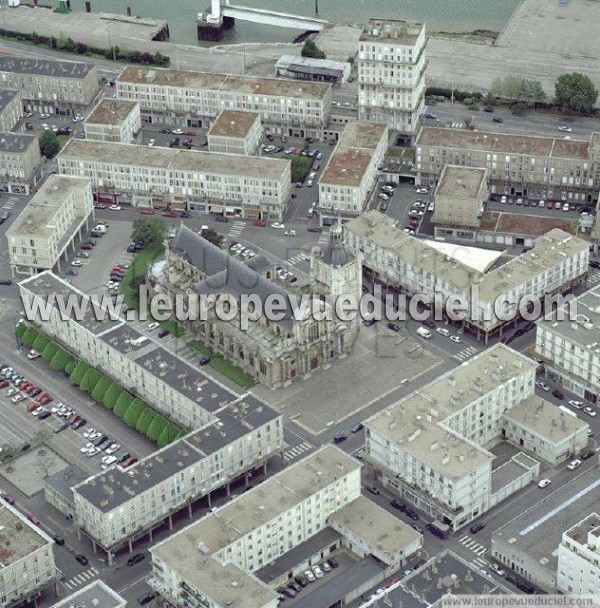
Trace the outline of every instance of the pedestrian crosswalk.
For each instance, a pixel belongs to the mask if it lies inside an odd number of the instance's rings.
[[[461,129],[466,127],[464,126],[466,126],[464,122],[453,122],[451,126],[454,128],[459,128]]]
[[[455,355],[454,354],[454,358],[460,361],[464,361],[474,356],[478,351],[477,347],[472,346],[468,346]]]
[[[19,200],[18,197],[12,196],[2,201],[2,204],[0,208],[9,210],[14,208],[15,204]]]
[[[309,442],[304,442],[296,446],[290,447],[284,452],[284,457],[286,461],[294,460],[303,454],[315,448]]]
[[[288,265],[296,265],[301,263],[310,259],[307,255],[303,253],[300,253],[288,259],[287,262]]]
[[[588,275],[587,281],[588,285],[595,285],[600,282],[600,271],[596,271]]]
[[[239,237],[241,234],[246,225],[246,223],[242,221],[234,221],[229,231],[228,236],[231,237]]]
[[[479,557],[477,557],[472,560],[472,563],[479,569],[485,569],[489,564],[489,562]]]
[[[480,558],[489,550],[485,546],[478,543],[472,537],[468,535],[464,535],[459,542],[468,549],[474,553]]]
[[[99,571],[94,567],[92,567],[87,570],[73,577],[67,581],[63,581],[64,585],[70,590],[72,590],[81,585],[85,584],[98,575]]]

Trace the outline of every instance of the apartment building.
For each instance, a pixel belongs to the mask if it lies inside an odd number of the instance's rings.
[[[62,60],[17,58],[13,57],[0,57],[0,88],[15,89],[21,91],[25,111],[70,116],[82,115],[89,110],[100,92],[100,77],[95,65],[88,62],[77,62]]]
[[[84,587],[72,593],[56,603],[50,608],[126,608],[127,602],[125,599],[101,580],[95,580]]]
[[[436,225],[436,238],[437,236],[437,225],[444,225],[462,227],[479,227],[485,204],[488,199],[488,192],[487,187],[488,173],[486,169],[461,167],[452,165],[446,165],[443,170],[434,194],[434,214],[431,221]]]
[[[41,167],[42,160],[37,136],[7,132],[0,134],[0,166],[2,170],[0,174],[0,192],[6,192],[14,194],[29,194],[42,178]]]
[[[448,372],[367,420],[366,427],[365,460],[371,463],[384,484],[415,506],[447,524],[454,530],[461,528],[511,494],[525,486],[539,474],[539,463],[534,458],[543,458],[550,454],[552,464],[565,458],[567,450],[580,449],[583,435],[587,444],[588,425],[571,417],[552,405],[534,397],[537,362],[499,343],[469,360],[468,364]],[[500,438],[512,440],[534,457],[521,453],[499,467],[493,466],[494,455],[485,448]],[[506,431],[510,424],[520,425],[536,432],[536,438],[526,437],[524,432]],[[559,442],[564,451],[557,457],[551,448]]]
[[[85,138],[94,140],[125,143],[138,143],[138,137],[142,128],[141,114],[139,105],[135,102],[120,100],[112,98],[102,98],[84,122]]]
[[[327,82],[339,84],[347,82],[351,74],[352,66],[349,62],[344,62],[285,54],[279,58],[275,64],[275,71],[277,76],[309,81]]]
[[[578,454],[587,446],[589,426],[577,417],[569,416],[548,402],[536,396],[532,395],[508,410],[503,416],[501,432],[501,436],[554,466]]]
[[[558,548],[558,564],[556,586],[560,593],[577,596],[588,595],[595,597],[600,597],[600,514],[593,513],[563,533],[561,542]]]
[[[566,305],[561,312],[562,318],[555,317],[548,320],[541,320],[537,322],[535,354],[543,358],[548,376],[561,384],[568,390],[593,403],[598,403],[600,399],[600,286],[597,286],[577,297],[570,306]]]
[[[4,89],[0,88],[0,133],[11,131],[17,124],[23,116],[23,106],[22,97],[20,91],[11,89]]]
[[[58,156],[58,169],[60,174],[90,177],[98,199],[144,207],[183,209],[250,219],[282,220],[292,192],[290,161],[252,156],[226,155],[182,149],[131,145],[111,142],[103,142],[71,139]]]
[[[13,277],[21,275],[31,275],[55,268],[59,273],[64,266],[68,266],[68,248],[74,249],[76,239],[81,241],[84,235],[91,227],[94,217],[94,208],[91,183],[89,179],[85,178],[50,175],[6,233],[11,271]]]
[[[207,134],[209,152],[245,155],[252,155],[256,154],[261,143],[262,132],[260,116],[257,112],[227,110],[222,111],[210,128]]]
[[[584,204],[597,201],[600,184],[600,134],[594,132],[588,142],[569,139],[496,133],[436,127],[421,127],[416,140],[415,175],[417,184],[435,186],[447,164],[476,168],[485,168],[489,171],[490,191],[494,193],[543,199],[552,199]]]
[[[388,19],[371,19],[360,36],[357,59],[358,73],[358,96],[359,120],[385,123],[410,141],[416,133],[424,108],[426,57],[425,59],[426,29],[424,24]]]
[[[7,608],[35,600],[43,589],[59,582],[59,572],[55,564],[53,549],[54,541],[40,528],[32,523],[19,511],[4,501],[0,505],[0,550],[2,555],[0,569],[0,607]]]
[[[422,294],[430,299],[434,307],[445,310],[447,300],[459,293],[467,307],[463,326],[485,340],[494,333],[502,334],[503,328],[519,315],[517,304],[527,298],[533,301],[540,300],[549,294],[561,293],[583,280],[588,270],[589,254],[588,242],[556,228],[535,240],[532,249],[488,271],[476,264],[470,265],[468,259],[453,256],[420,239],[410,236],[397,226],[395,221],[374,209],[344,224],[344,243],[351,251],[362,256],[363,266],[373,273],[382,283],[401,288],[406,294]]]
[[[377,538],[377,554],[382,556],[382,563],[389,564],[388,548],[400,564],[422,545],[422,536],[377,505],[361,497],[360,463],[333,445],[326,445],[172,536],[151,548],[153,570],[150,584],[166,600],[176,606],[210,606],[214,608],[274,608],[278,602],[274,587],[308,567],[299,550],[307,540],[317,537],[333,525],[332,539],[343,535],[342,543],[349,547],[355,540],[358,559],[369,560],[373,557],[359,555],[373,548],[373,539]],[[275,564],[280,557],[287,562],[280,579],[266,583],[260,578],[268,564]],[[318,588],[315,596],[301,598],[309,605],[318,606]],[[358,524],[374,521],[371,531]],[[320,559],[329,555],[332,548],[328,547]],[[379,576],[387,576],[382,569]]]
[[[352,121],[347,124],[336,147],[319,179],[319,209],[321,224],[330,224],[336,221],[339,216],[342,220],[354,217],[362,213],[377,180],[378,169],[383,163],[388,143],[388,127],[384,124]]]
[[[200,298],[213,294],[227,293],[238,301],[245,296],[257,297],[264,303],[276,300],[286,306],[279,319],[268,319],[264,314],[258,319],[249,321],[247,328],[241,328],[238,316],[229,321],[222,320],[215,312],[214,301],[205,314],[184,323],[205,344],[228,359],[259,382],[272,388],[286,386],[296,379],[304,378],[350,352],[357,334],[357,324],[324,316],[319,320],[309,305],[305,310],[294,313],[291,302],[297,295],[281,286],[270,263],[263,269],[264,259],[254,259],[248,264],[239,261],[182,224],[174,239],[167,244],[165,263],[159,275],[149,272],[148,281],[152,293],[169,294],[173,303],[182,298],[186,307],[194,311]],[[353,272],[355,286],[360,290],[361,265],[355,264],[349,270],[338,269],[329,276]],[[320,274],[324,282],[328,280],[324,272]]]
[[[331,109],[331,85],[325,83],[303,82],[287,79],[266,78],[168,69],[152,69],[129,66],[123,71],[116,81],[116,94],[117,98],[139,102],[144,120],[152,123],[207,128],[217,117],[223,109],[259,112],[264,127],[276,134],[297,137],[321,137]]]

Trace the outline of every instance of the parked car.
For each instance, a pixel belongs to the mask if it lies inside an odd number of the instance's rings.
[[[550,387],[545,383],[541,381],[536,381],[536,386],[542,390],[546,392],[548,392],[550,391]]]
[[[380,491],[378,487],[374,486],[368,486],[368,488],[367,488],[369,492],[375,495],[379,495],[380,493]]]
[[[483,522],[478,522],[474,524],[469,528],[469,529],[472,534],[474,534],[480,531],[485,528],[485,523]]]
[[[27,519],[32,523],[39,526],[40,525],[40,521],[39,520],[34,514],[30,513],[28,514],[27,515]]]
[[[126,561],[128,566],[132,566],[144,560],[146,556],[142,553],[136,553]]]
[[[579,467],[580,467],[582,463],[581,460],[577,459],[573,459],[567,466],[567,469],[570,470],[575,470]]]
[[[317,579],[323,578],[324,574],[320,567],[321,566],[315,565],[312,569],[314,574]]]
[[[555,388],[552,392],[552,395],[556,398],[560,400],[564,400],[565,396],[564,395],[560,390],[556,389]]]
[[[343,442],[347,439],[346,435],[340,434],[338,435],[336,435],[333,440],[335,444],[339,444]]]
[[[140,605],[144,605],[154,600],[156,596],[152,593],[150,593],[138,598],[138,602]]]
[[[490,569],[491,570],[499,576],[504,576],[505,574],[505,570],[501,568],[498,564],[493,563],[489,565]]]
[[[589,450],[582,453],[579,458],[582,460],[586,460],[594,456],[594,451],[590,450]]]
[[[551,480],[549,479],[543,479],[538,482],[538,487],[540,488],[544,488],[550,485],[551,484]]]
[[[307,579],[309,583],[315,582],[316,579],[314,573],[311,571],[313,570],[308,570],[304,572],[304,577]]]

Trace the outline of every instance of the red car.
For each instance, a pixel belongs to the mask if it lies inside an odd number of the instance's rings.
[[[39,402],[40,402],[47,397],[48,397],[48,394],[44,392],[43,392],[38,395],[36,400]]]
[[[3,389],[9,386],[9,382],[6,380],[4,380],[0,382],[0,389]]]
[[[126,468],[136,463],[139,460],[135,457],[131,457],[127,459],[120,465],[124,468]]]
[[[39,407],[40,407],[40,404],[37,402],[30,402],[27,406],[27,411],[31,413],[32,412]]]
[[[195,134],[195,132],[191,130],[188,130],[184,132],[184,135],[189,136],[194,136]]]
[[[53,398],[46,394],[42,394],[44,395],[42,397],[37,399],[38,404],[41,405],[46,405],[52,402]]]
[[[15,503],[15,498],[13,495],[4,493],[2,494],[0,494],[0,498],[1,498],[7,502],[12,505]]]
[[[254,220],[253,223],[254,226],[265,227],[266,227],[266,222],[262,220]]]
[[[31,513],[27,515],[27,519],[33,523],[35,525],[39,525],[40,523],[39,519],[33,514]]]
[[[144,215],[155,215],[155,211],[152,209],[146,208],[144,208],[140,210],[140,213]]]
[[[170,210],[164,210],[162,214],[163,217],[175,218],[179,216],[174,212]]]
[[[21,389],[19,390],[26,392],[30,390],[34,385],[30,381],[26,381],[24,382],[23,382],[19,388]],[[0,384],[0,388],[3,388],[1,382]]]

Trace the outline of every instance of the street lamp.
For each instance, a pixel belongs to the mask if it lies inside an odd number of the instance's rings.
[[[107,27],[107,32],[109,49],[113,50],[112,51],[113,61],[117,62],[116,61],[116,55],[115,48],[112,46],[111,41],[110,29],[112,25],[112,21],[109,21]]]

